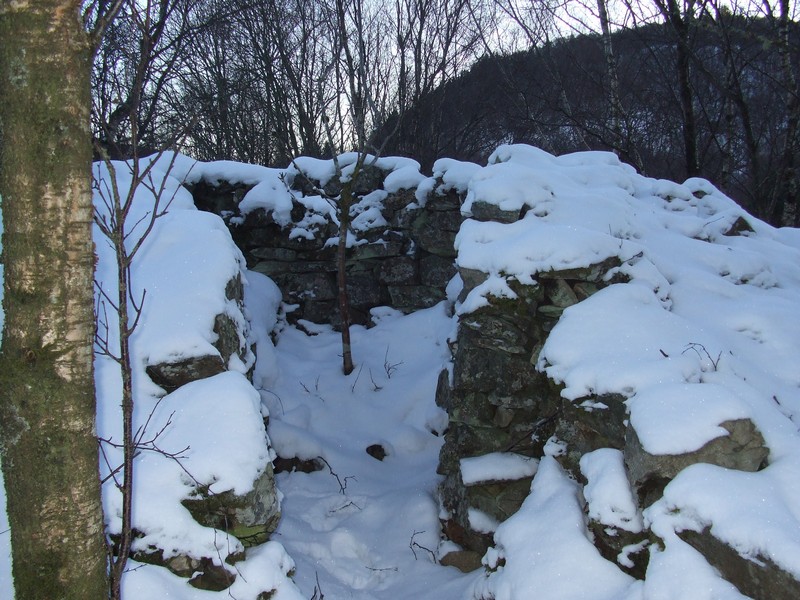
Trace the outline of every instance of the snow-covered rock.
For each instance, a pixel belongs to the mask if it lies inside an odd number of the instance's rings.
[[[800,464],[800,381],[796,366],[800,353],[800,244],[795,230],[773,228],[751,216],[706,181],[692,178],[683,184],[644,178],[609,153],[580,153],[558,157],[528,146],[501,146],[485,167],[464,169],[465,221],[456,239],[457,263],[464,285],[456,307],[460,322],[452,378],[440,378],[437,399],[450,415],[450,426],[440,460],[445,531],[468,549],[484,551],[487,574],[473,592],[480,598],[520,598],[532,594],[555,598],[687,598],[702,587],[713,597],[790,597],[799,582],[800,512],[778,506],[795,506],[798,490],[794,475]],[[476,490],[470,465],[501,451],[542,460],[528,491],[510,518]],[[490,540],[469,521],[474,509],[502,521]],[[663,590],[671,577],[694,581],[669,596]],[[771,529],[767,522],[781,522],[781,530]]]
[[[278,522],[280,506],[271,464],[273,455],[266,432],[259,395],[248,378],[254,371],[255,356],[250,346],[257,347],[266,353],[256,374],[261,383],[270,372],[269,331],[251,332],[251,322],[261,327],[274,326],[278,303],[261,300],[246,309],[244,288],[248,285],[244,259],[219,216],[196,210],[190,194],[173,175],[187,177],[191,170],[184,157],[162,157],[135,191],[126,224],[127,248],[136,251],[130,271],[130,299],[133,308],[128,322],[135,325],[131,341],[134,407],[133,430],[137,447],[134,470],[132,559],[166,567],[202,590],[224,590],[236,583],[248,560],[248,547],[266,542]],[[98,433],[101,439],[103,502],[108,532],[113,541],[121,530],[121,494],[116,484],[122,459],[121,374],[115,356],[119,356],[116,302],[117,268],[114,250],[109,240],[96,228],[99,336],[95,369],[98,406]],[[111,172],[103,163],[95,166],[97,211],[110,223]],[[290,568],[277,557],[274,566],[262,560],[262,568],[273,569],[276,584],[273,588],[239,587],[242,598],[293,587],[286,578]],[[122,200],[132,185],[132,171],[129,163],[117,162],[113,164]],[[139,583],[152,579],[138,575],[123,581],[126,598],[146,598]],[[259,312],[259,302],[272,314],[272,323]],[[153,214],[158,215],[150,231],[147,226]],[[140,166],[145,169],[153,159],[143,159]]]
[[[317,188],[336,191],[331,160],[299,159],[288,171],[231,163],[197,163],[183,157],[160,158],[156,172],[172,202],[134,267],[135,301],[148,291],[134,341],[136,420],[167,454],[145,450],[137,458],[136,557],[169,565],[183,580],[158,567],[135,565],[124,581],[129,598],[207,598],[210,593],[186,586],[186,578],[239,598],[367,595],[378,598],[462,597],[489,598],[727,599],[796,597],[800,578],[800,375],[800,235],[794,229],[775,229],[753,218],[705,181],[693,178],[681,184],[644,178],[606,152],[555,156],[528,146],[501,146],[486,167],[442,158],[429,179],[408,159],[380,159],[374,171],[353,212],[352,264],[369,265],[362,297],[410,308],[416,299],[454,301],[459,335],[444,305],[406,316],[387,307],[365,311],[376,327],[353,327],[357,371],[344,378],[339,365],[339,338],[328,328],[303,321],[307,334],[286,325],[276,349],[270,337],[282,299],[304,298],[306,314],[330,318],[330,257],[336,214]],[[97,359],[98,429],[107,440],[119,440],[119,380],[112,358]],[[250,532],[260,541],[276,516],[264,406],[271,408],[271,440],[287,460],[280,481],[287,494],[278,533],[298,564],[274,540],[246,549]],[[153,383],[145,368],[213,356],[214,372],[166,391]],[[103,487],[109,533],[118,533],[119,497],[109,476]],[[109,296],[116,288],[105,242],[98,237],[99,283]],[[225,219],[197,211],[182,184],[219,194],[206,202]],[[152,192],[137,190],[135,223],[153,206]],[[119,452],[107,443],[104,478],[119,464]],[[230,281],[242,281],[245,304],[226,290]],[[249,264],[268,274],[281,268],[283,291]],[[481,571],[466,575],[434,563],[472,570],[483,556]],[[430,493],[438,482],[443,502],[438,508]],[[438,521],[450,540],[437,545]],[[113,314],[104,316],[113,348]],[[289,579],[295,567],[303,595]],[[456,363],[442,370],[450,349]],[[227,317],[226,334],[214,323]],[[353,156],[340,163],[352,170]]]

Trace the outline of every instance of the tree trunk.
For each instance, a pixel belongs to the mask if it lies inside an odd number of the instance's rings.
[[[608,80],[608,96],[611,112],[611,126],[615,150],[619,151],[623,149],[622,115],[623,111],[620,99],[618,72],[611,39],[611,33],[606,4],[606,0],[597,0],[598,13],[600,21],[604,55],[606,60],[606,72]]]
[[[678,88],[678,93],[682,115],[682,130],[686,171],[686,176],[691,177],[699,175],[699,170],[697,146],[697,130],[694,103],[694,94],[691,81],[691,58],[690,37],[695,8],[695,0],[689,0],[683,4],[683,9],[676,0],[654,0],[657,7],[668,24],[672,27],[676,37],[676,72]]]
[[[785,129],[783,145],[780,155],[777,178],[778,180],[768,216],[769,221],[776,226],[789,225],[800,226],[800,192],[797,179],[797,139],[800,128],[800,99],[798,99],[798,86],[791,54],[790,26],[791,20],[789,0],[779,0],[778,45],[782,68],[783,82],[785,89]],[[787,222],[785,218],[788,207],[793,220]]]
[[[354,369],[351,346],[350,331],[350,321],[349,298],[347,287],[346,262],[346,243],[350,222],[350,208],[353,203],[353,197],[352,188],[357,176],[359,169],[356,169],[352,179],[344,184],[339,203],[339,238],[337,248],[337,293],[341,324],[342,353],[343,363],[343,373],[348,376]]]
[[[683,135],[686,170],[687,177],[693,177],[699,175],[699,171],[697,151],[697,142],[696,123],[690,74],[690,54],[688,48],[688,31],[680,31],[681,38],[677,47],[677,69],[680,100],[683,117]]]
[[[92,350],[94,337],[92,215],[90,179],[89,87],[90,47],[80,19],[80,0],[20,0],[0,4],[0,125],[4,142],[0,159],[0,187],[4,223],[5,299],[5,328],[0,356],[0,426],[13,555],[13,570],[17,599],[100,599],[108,596],[108,586],[98,470]]]

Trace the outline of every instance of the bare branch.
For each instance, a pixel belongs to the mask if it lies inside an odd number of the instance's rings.
[[[415,560],[418,559],[417,554],[415,548],[426,551],[430,555],[431,559],[434,564],[438,564],[435,552],[428,548],[419,544],[415,539],[416,536],[425,533],[425,531],[417,531],[415,530],[412,535],[409,543],[409,547],[414,555]]]

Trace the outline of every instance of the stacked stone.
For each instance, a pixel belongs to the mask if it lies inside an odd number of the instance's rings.
[[[460,214],[461,200],[455,192],[441,194],[432,192],[422,208],[416,201],[414,189],[403,189],[386,195],[382,202],[381,213],[385,224],[359,233],[359,243],[348,251],[346,270],[352,323],[369,324],[369,309],[379,306],[391,306],[406,313],[432,306],[445,298],[446,285],[455,273],[453,241],[463,219]],[[315,214],[316,221],[326,223],[308,231],[312,236],[291,234],[314,211],[303,203],[303,197],[319,194],[320,182],[297,177],[291,185],[293,197],[292,223],[285,227],[276,223],[271,213],[261,208],[241,217],[237,206],[250,187],[243,185],[232,185],[224,181],[213,184],[201,181],[191,189],[198,208],[221,214],[229,226],[234,240],[243,252],[249,268],[271,277],[282,291],[284,302],[297,307],[288,315],[291,320],[304,319],[319,323],[338,323],[335,247],[325,243],[338,234],[338,227],[327,214]],[[367,166],[356,181],[354,192],[356,202],[372,192],[383,190],[383,183],[388,173],[374,166]],[[337,190],[329,183],[324,192],[335,197]]]
[[[193,518],[202,525],[224,531],[238,538],[245,548],[265,543],[277,527],[280,517],[280,503],[275,485],[273,465],[268,460],[249,492],[238,496],[231,490],[213,493],[206,487],[198,487],[193,498],[182,501]],[[241,364],[252,364],[254,357],[246,343],[246,333],[236,321],[227,314],[223,313],[216,316],[213,330],[218,336],[213,345],[218,353],[185,358],[175,362],[154,363],[146,366],[146,372],[152,381],[170,393],[189,383],[218,375],[228,370],[229,361],[235,354]],[[164,548],[149,547],[134,552],[132,556],[137,561],[163,566],[179,576],[189,578],[189,584],[200,589],[219,591],[228,588],[236,578],[218,562],[219,557],[194,557],[181,554],[165,557]],[[243,312],[243,281],[238,275],[228,282],[225,289],[226,299],[234,301]],[[232,553],[224,559],[232,565],[245,558],[243,553]]]
[[[436,403],[449,413],[450,424],[440,456],[439,473],[445,477],[440,487],[440,497],[446,516],[442,526],[448,538],[462,546],[467,552],[459,559],[463,566],[477,568],[482,555],[492,543],[491,532],[475,530],[475,514],[487,515],[489,522],[501,522],[517,511],[530,491],[532,477],[463,483],[462,460],[494,453],[510,453],[532,458],[543,457],[545,444],[554,435],[571,439],[570,450],[578,453],[565,458],[573,472],[579,472],[578,461],[583,452],[604,446],[622,447],[624,407],[617,427],[587,412],[584,420],[574,413],[580,411],[560,397],[560,388],[535,369],[539,353],[550,331],[564,310],[608,284],[602,278],[616,263],[608,262],[586,268],[539,273],[537,285],[523,285],[511,279],[508,283],[518,298],[489,298],[490,304],[460,317],[454,355],[452,383],[446,370],[440,375]],[[485,280],[488,274],[460,267],[459,271],[464,283],[461,299]]]
[[[543,343],[565,309],[591,296],[607,285],[626,282],[616,269],[621,263],[614,257],[589,267],[532,274],[534,285],[523,285],[511,278],[507,281],[517,298],[488,297],[489,304],[459,318],[457,341],[453,346],[453,372],[441,372],[436,395],[437,404],[448,412],[450,423],[440,455],[439,472],[444,477],[439,490],[444,535],[463,549],[445,555],[441,561],[468,571],[481,567],[481,557],[493,543],[492,528],[516,512],[530,492],[533,476],[518,470],[516,476],[478,481],[464,478],[465,463],[496,453],[534,459],[553,455],[576,482],[587,484],[581,470],[581,458],[604,447],[621,452],[629,485],[640,512],[662,496],[665,487],[684,467],[701,462],[749,472],[764,468],[768,453],[763,437],[748,418],[720,423],[730,434],[713,439],[698,450],[679,455],[652,455],[645,451],[627,416],[626,397],[618,393],[590,396],[574,401],[561,398],[561,387],[535,369]],[[707,531],[684,531],[679,535],[744,593],[755,598],[794,597],[800,592],[800,584],[766,557],[748,560]],[[601,555],[635,577],[644,579],[652,544],[663,544],[650,530],[623,529],[616,524],[596,521],[587,515],[587,531]],[[472,219],[509,223],[525,216],[478,204],[472,211]],[[460,299],[486,280],[489,274],[459,267],[464,286]]]

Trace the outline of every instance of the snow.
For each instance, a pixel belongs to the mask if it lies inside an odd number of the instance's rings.
[[[257,600],[253,593],[252,589],[274,590],[273,600],[307,600],[289,580],[289,575],[295,564],[278,542],[268,542],[250,551],[246,561],[237,565],[237,579],[229,589],[221,593],[198,590],[186,584],[184,580],[174,576],[164,569],[149,568],[145,565],[132,561],[130,570],[126,573],[124,588],[127,597],[147,599],[152,598],[178,598],[182,600],[212,600],[216,598],[231,598]]]
[[[11,546],[11,539],[6,506],[6,498],[5,487],[2,476],[0,476],[0,596],[9,600],[13,600],[14,595],[12,569]],[[0,462],[0,475],[2,474],[2,465]],[[2,312],[0,309],[0,316]]]
[[[134,549],[145,549],[152,546],[164,549],[165,557],[183,554],[196,557],[215,556],[229,547],[238,548],[238,541],[220,532],[198,525],[180,501],[192,496],[195,486],[187,475],[216,492],[232,490],[239,495],[248,492],[270,458],[261,417],[258,394],[240,373],[228,372],[216,376],[184,385],[158,403],[152,415],[153,433],[165,426],[164,433],[158,438],[158,446],[166,451],[179,453],[181,461],[174,461],[154,452],[143,452],[137,459],[135,468],[138,478],[136,489],[134,526],[145,534],[134,542]],[[121,498],[107,485],[104,491],[104,509],[107,515],[121,515]],[[112,532],[119,531],[118,522],[112,519],[108,526]],[[113,424],[101,423],[101,435],[107,432]]]
[[[492,516],[478,509],[470,507],[468,510],[468,521],[471,529],[477,532],[487,534],[492,534],[499,528],[499,522]]]
[[[651,454],[683,454],[700,449],[707,442],[730,433],[719,424],[729,420],[750,418],[751,414],[746,404],[727,388],[719,384],[707,383],[675,383],[650,387],[635,395],[629,402],[630,420],[645,450]],[[675,426],[666,430],[663,423],[671,423]]]
[[[282,226],[288,225],[291,221],[292,197],[281,176],[281,172],[273,169],[264,180],[260,181],[250,190],[245,195],[239,205],[239,209],[243,215],[260,208],[271,212],[276,223]]]
[[[420,165],[414,161],[415,164],[410,164],[399,168],[391,172],[386,178],[384,182],[384,189],[390,193],[394,193],[404,189],[415,189],[425,178],[419,171]]]
[[[641,532],[643,524],[632,491],[628,484],[624,465],[622,451],[610,448],[602,448],[582,455],[580,462],[581,473],[588,480],[583,490],[584,497],[588,505],[589,518],[605,525],[616,527],[634,533]]]
[[[461,459],[460,464],[463,483],[468,486],[483,482],[507,480],[515,480],[533,476],[536,472],[538,465],[538,460],[510,452],[496,452],[480,456]]]
[[[538,273],[595,264],[616,256],[620,265],[610,273],[629,281],[613,284],[565,310],[536,358],[537,367],[563,386],[561,396],[583,406],[601,394],[616,393],[627,398],[631,424],[646,450],[654,454],[679,454],[693,451],[728,432],[720,424],[733,419],[751,419],[770,449],[769,466],[757,473],[745,473],[699,464],[683,470],[667,487],[663,498],[645,512],[643,523],[666,542],[663,549],[652,547],[646,581],[616,595],[643,594],[647,598],[735,598],[741,596],[674,533],[687,528],[709,531],[745,556],[764,556],[796,575],[800,524],[796,503],[798,495],[800,376],[796,363],[800,352],[800,257],[796,230],[773,228],[750,216],[706,181],[692,178],[683,184],[644,178],[606,153],[583,153],[558,157],[525,146],[503,146],[469,182],[464,213],[476,200],[525,213],[521,220],[508,224],[466,221],[457,238],[459,266],[486,272],[488,280],[471,291],[458,310],[462,316],[485,305],[491,296],[511,296],[510,279],[535,286]],[[618,451],[606,449],[585,455],[580,465],[589,483],[583,488],[589,516],[633,531],[640,527]],[[525,518],[547,521],[548,515],[537,517],[523,509],[499,527],[495,540],[506,549],[506,567],[488,578],[496,598],[525,583],[549,590],[557,589],[551,571],[559,566],[531,567],[529,573],[508,574],[511,558],[525,560],[532,548],[506,543],[505,537],[532,525]],[[543,458],[527,503],[537,496],[537,485],[550,463]],[[564,442],[549,440],[544,454],[558,456]],[[738,235],[725,235],[734,224],[745,222],[751,230]],[[676,572],[688,582],[674,587]]]
[[[800,579],[800,513],[796,500],[800,491],[800,468],[796,462],[785,459],[756,474],[728,470],[714,465],[698,464],[686,468],[665,489],[664,497],[644,512],[654,532],[690,530],[700,531],[709,526],[711,534],[730,545],[741,554],[758,562],[765,557]]]
[[[317,181],[324,187],[334,176],[336,172],[335,164],[330,160],[326,160],[309,157],[299,157],[294,159],[288,171],[293,178],[300,177],[305,177]]]
[[[290,326],[281,331],[276,348],[280,373],[275,385],[261,393],[270,414],[270,438],[278,455],[306,460],[321,457],[325,462],[322,471],[279,473],[277,481],[284,496],[282,519],[276,534],[297,564],[295,580],[307,599],[318,584],[326,598],[401,599],[429,598],[433,588],[439,597],[460,598],[465,594],[472,577],[435,565],[430,552],[436,553],[439,542],[438,507],[433,495],[439,479],[435,472],[442,438],[438,436],[447,417],[433,402],[438,373],[449,361],[448,339],[454,323],[443,304],[407,316],[387,307],[372,310],[374,328],[353,327],[351,331],[355,370],[349,377],[341,374],[341,337],[328,326],[306,324],[312,336]],[[378,443],[388,452],[383,462],[369,456],[365,448]]]
[[[4,479],[2,475],[2,464],[0,461],[0,597],[12,600],[14,596],[12,572],[10,532],[6,507],[6,497]],[[4,265],[0,262],[0,345],[1,347],[4,328],[4,312],[3,308],[4,288],[2,284],[4,280]],[[2,196],[0,196],[0,256],[2,256],[3,223],[2,214]]]
[[[488,273],[514,277],[522,283],[532,284],[531,275],[541,271],[570,269],[589,266],[618,254],[620,242],[601,232],[587,231],[568,225],[551,225],[538,221],[531,212],[525,218],[510,224],[490,222],[465,221],[456,237],[455,245],[458,252],[457,264],[461,267],[478,270]]]
[[[701,554],[677,537],[673,530],[665,529],[664,534],[665,549],[661,550],[651,545],[647,579],[640,585],[641,590],[639,598],[647,600],[745,600],[749,598],[739,592],[735,586],[721,578],[716,570],[707,563]]]
[[[234,244],[226,227],[220,218],[209,213],[197,211],[188,192],[174,178],[162,175],[167,185],[161,197],[159,210],[168,207],[169,211],[156,220],[152,231],[143,242],[136,258],[131,296],[136,303],[142,303],[141,324],[134,332],[134,363],[144,365],[178,361],[187,358],[220,354],[213,344],[217,337],[213,330],[214,318],[223,313],[244,328],[246,320],[234,301],[225,297],[224,291],[228,282],[238,277],[244,266],[244,258]],[[116,300],[117,278],[113,246],[95,225],[95,240],[98,259],[96,279],[105,296],[100,298],[100,325],[103,332],[107,321],[111,345],[115,343],[115,318],[110,299]],[[127,222],[132,224],[126,246],[131,251],[144,234],[146,221],[153,212],[154,195],[144,185],[137,189]],[[121,189],[130,185],[130,171],[124,163],[116,163],[117,179]],[[98,197],[97,202],[102,217],[109,218],[103,198],[108,198],[107,187],[102,183],[103,197]],[[103,183],[111,178],[104,165],[95,165],[95,175]],[[248,354],[245,364],[233,365],[244,373],[251,366],[255,356]],[[179,301],[175,300],[177,290],[181,292]]]
[[[254,372],[258,384],[265,385],[276,378],[274,350],[268,335],[276,323],[280,295],[273,283],[257,274],[244,272],[244,259],[219,216],[197,211],[189,194],[171,174],[161,169],[165,157],[161,157],[147,184],[137,188],[128,222],[127,246],[130,252],[142,240],[131,269],[131,299],[142,310],[131,340],[135,407],[133,428],[142,438],[145,448],[136,456],[133,527],[141,534],[134,539],[133,550],[160,549],[165,559],[179,554],[195,558],[209,557],[220,566],[227,554],[243,550],[241,543],[229,534],[198,524],[181,502],[195,495],[199,485],[216,492],[248,493],[273,457],[265,429],[260,395],[244,375],[254,364],[251,342],[263,352],[263,359]],[[95,363],[99,437],[114,443],[121,440],[121,376],[116,362],[102,350],[118,353],[117,316],[112,307],[116,297],[116,266],[113,249],[96,225],[98,300],[101,339]],[[217,338],[214,328],[216,315],[226,315],[236,326],[244,358],[232,355],[223,373],[186,384],[167,395],[145,375],[145,366],[220,353],[213,345]],[[225,568],[239,573],[235,586],[238,598],[255,598],[266,582],[284,598],[296,598],[298,593],[288,577],[291,561],[276,541],[269,547],[249,551],[247,560]],[[126,575],[123,585],[127,598],[149,598],[163,595],[152,590],[173,590],[177,598],[211,597],[209,593],[196,591],[183,580],[151,565],[138,565]],[[111,473],[122,460],[120,449],[102,441],[101,472],[104,512],[109,533],[119,532],[122,501]],[[110,174],[103,164],[94,166],[100,183],[94,202],[108,222],[107,204]],[[228,283],[241,279],[251,306],[246,308],[226,294]],[[185,169],[185,175],[226,178],[226,163],[207,168]],[[131,183],[130,167],[120,162],[114,165],[123,196]],[[232,174],[250,181],[264,173],[245,166]],[[160,212],[167,209],[144,238],[149,216]],[[165,166],[184,165],[183,159],[176,159]]]
[[[484,560],[490,572],[475,582],[474,597],[498,600],[515,600],[543,595],[554,600],[566,600],[591,598],[595,600],[609,600],[623,597],[634,580],[602,557],[586,536],[583,511],[579,498],[579,487],[561,468],[553,457],[542,458],[529,495],[517,513],[498,527],[494,537],[500,554],[488,553]],[[504,558],[504,565],[497,561],[500,557]]]
[[[418,205],[435,186],[466,195],[465,216],[478,201],[525,215],[509,225],[466,220],[457,237],[458,267],[482,271],[488,277],[453,308],[446,303],[406,316],[386,306],[372,311],[374,328],[352,327],[355,372],[342,375],[339,335],[328,327],[302,323],[307,333],[282,321],[281,291],[266,276],[248,271],[221,218],[197,211],[182,183],[223,180],[254,186],[239,205],[243,214],[264,207],[280,226],[289,226],[292,199],[283,181],[301,169],[324,184],[336,173],[332,162],[303,157],[284,170],[225,162],[203,163],[167,153],[156,160],[150,185],[171,202],[140,250],[133,271],[133,299],[144,299],[142,316],[133,338],[137,426],[146,424],[162,449],[178,453],[191,476],[218,491],[246,492],[272,456],[320,461],[321,471],[281,473],[276,478],[283,497],[281,523],[271,543],[249,550],[229,595],[247,600],[269,587],[279,600],[312,597],[382,599],[446,598],[639,600],[738,599],[745,598],[676,534],[682,530],[707,531],[748,558],[766,558],[800,578],[800,369],[800,232],[772,227],[753,218],[704,180],[690,179],[683,184],[641,177],[610,153],[590,152],[556,157],[527,145],[499,147],[485,167],[444,158],[435,163],[433,177],[425,178],[411,159],[378,159],[374,164],[389,173],[384,188],[354,206],[354,225],[361,231],[385,227],[378,214],[386,193],[415,187]],[[498,297],[515,297],[511,284],[537,285],[541,272],[585,267],[605,261],[617,261],[605,288],[565,310],[533,363],[562,387],[562,397],[603,414],[599,395],[615,392],[626,398],[630,422],[646,451],[656,455],[690,452],[727,433],[722,422],[750,418],[770,450],[767,467],[753,474],[700,463],[684,469],[666,486],[663,496],[642,513],[635,505],[619,449],[604,448],[583,455],[580,466],[585,486],[571,479],[557,462],[569,449],[565,440],[549,439],[540,462],[506,452],[461,459],[465,484],[533,477],[530,493],[517,513],[501,524],[474,510],[468,515],[475,528],[494,533],[495,546],[483,557],[486,570],[466,575],[433,562],[450,544],[441,544],[436,469],[448,416],[433,401],[439,371],[451,368],[449,346],[457,320]],[[136,546],[157,545],[168,555],[217,556],[239,548],[239,541],[197,524],[181,504],[197,487],[175,460],[147,450],[138,456],[135,525],[143,534]],[[241,346],[258,350],[230,362],[228,371],[165,394],[143,373],[147,364],[215,353],[213,323],[217,314],[225,314],[241,329]],[[650,544],[646,580],[636,581],[598,553],[586,528],[587,518],[634,533],[648,527],[664,544]],[[135,564],[124,580],[127,598],[205,599],[229,594],[199,591],[159,567]],[[120,440],[120,376],[113,360],[97,356],[98,432],[107,439]],[[323,197],[298,198],[307,210],[294,235],[309,235],[335,210]],[[0,597],[10,597],[9,537],[0,492]],[[98,279],[111,298],[117,286],[109,245],[97,235]],[[153,208],[153,192],[140,188],[134,203],[132,245]],[[108,529],[118,531],[120,500],[111,479],[103,487]],[[226,283],[240,275],[245,287],[245,307],[224,296]],[[103,318],[113,348],[115,320],[107,300]],[[121,458],[107,445],[103,477]],[[464,282],[457,275],[447,289],[453,304]],[[351,153],[340,160],[346,180],[357,159]],[[375,443],[387,452],[382,462],[365,453]],[[121,188],[131,183],[124,163],[117,163]],[[739,235],[726,235],[735,222],[752,228]],[[253,366],[253,385],[243,374]],[[269,415],[269,438],[262,422]]]
[[[278,287],[269,277],[254,271],[246,271],[246,278],[247,284],[244,288],[244,295],[246,316],[250,325],[250,343],[255,344],[257,360],[253,375],[253,385],[259,389],[269,389],[278,377],[277,359],[274,346],[269,334],[276,328],[283,295]]]
[[[351,224],[353,229],[357,232],[362,232],[371,229],[387,227],[388,223],[383,216],[381,210],[383,206],[383,202],[389,194],[384,190],[377,190],[365,195],[359,202],[352,206],[350,212],[352,219]]]
[[[449,190],[453,190],[459,192],[465,192],[471,179],[475,175],[481,170],[480,166],[474,163],[459,161],[447,158],[437,159],[433,166],[433,178],[443,181],[437,191],[443,193]]]

